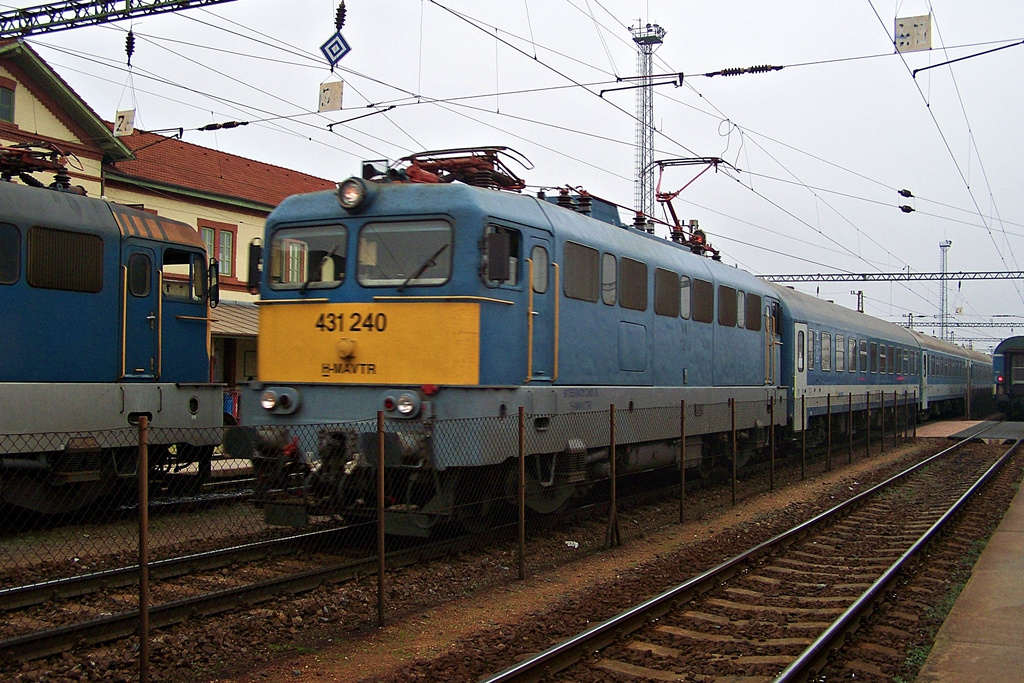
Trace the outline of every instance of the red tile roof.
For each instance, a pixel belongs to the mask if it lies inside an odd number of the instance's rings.
[[[137,130],[131,135],[117,138],[136,153],[136,160],[117,162],[111,170],[118,175],[196,191],[275,206],[289,195],[334,188],[334,182],[288,169],[207,148],[157,134]]]

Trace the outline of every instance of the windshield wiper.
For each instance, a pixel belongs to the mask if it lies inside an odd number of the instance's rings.
[[[330,251],[320,260],[317,270],[319,271],[323,268],[324,264],[334,256],[340,246],[340,243],[334,245]],[[311,281],[307,272],[307,278],[303,283],[300,289],[300,293],[305,293],[311,282]]]
[[[435,260],[448,247],[448,243],[445,243],[421,264],[417,270],[400,285],[397,289],[398,292],[402,292],[410,283],[412,281],[420,277],[425,271],[429,267],[436,265]]]

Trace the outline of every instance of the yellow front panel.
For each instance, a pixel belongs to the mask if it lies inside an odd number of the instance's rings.
[[[361,384],[479,384],[479,303],[406,303],[328,304],[324,303],[268,304],[260,307],[258,379],[263,382]]]

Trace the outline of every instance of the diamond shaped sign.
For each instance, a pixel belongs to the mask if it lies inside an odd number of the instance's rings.
[[[351,49],[339,30],[327,41],[320,47],[321,51],[327,59],[331,66],[333,68]]]

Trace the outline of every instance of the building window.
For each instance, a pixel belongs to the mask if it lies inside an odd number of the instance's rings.
[[[237,230],[237,226],[199,219],[199,226],[200,234],[205,243],[208,257],[216,259],[219,265],[219,277],[232,278],[236,277],[235,260],[235,241]]]
[[[14,106],[15,102],[13,89],[5,86],[0,86],[0,121],[4,121],[14,123]]]

